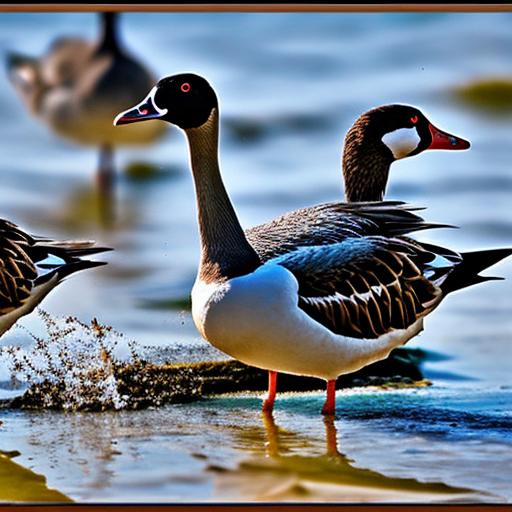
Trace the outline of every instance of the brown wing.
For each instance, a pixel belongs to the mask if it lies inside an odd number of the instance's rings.
[[[29,297],[33,287],[33,283],[38,274],[35,266],[21,246],[22,245],[4,237],[1,241],[0,246],[0,314],[5,314],[21,306]]]
[[[275,260],[294,274],[299,284],[299,307],[334,333],[357,338],[374,339],[392,330],[405,329],[435,308],[442,297],[442,289],[424,276],[431,271],[436,255],[404,239],[375,237],[349,238],[342,242],[326,246],[306,247]],[[453,268],[453,264],[446,260],[443,271],[436,262],[436,275],[447,275]]]

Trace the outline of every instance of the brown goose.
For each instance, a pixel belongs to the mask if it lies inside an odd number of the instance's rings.
[[[478,276],[479,272],[512,253],[512,249],[502,249],[463,254],[425,244],[411,243],[400,235],[431,227],[402,203],[382,203],[328,204],[293,212],[249,233],[242,230],[221,178],[218,160],[218,104],[216,94],[205,79],[193,74],[182,74],[163,78],[138,105],[119,114],[114,121],[115,126],[159,118],[180,127],[187,137],[196,192],[201,248],[200,266],[192,292],[192,313],[195,324],[205,339],[224,352],[248,364],[269,370],[271,384],[264,409],[272,409],[276,389],[272,382],[276,372],[313,376],[327,380],[327,395],[323,414],[335,414],[335,378],[387,357],[392,349],[405,343],[423,329],[423,318],[434,309],[449,292],[493,278]],[[313,231],[314,243],[307,236]]]
[[[99,39],[94,42],[74,37],[62,37],[54,41],[45,55],[38,59],[17,54],[10,54],[7,59],[9,78],[30,112],[45,123],[58,135],[78,143],[100,147],[100,156],[98,172],[99,185],[105,192],[109,191],[114,177],[113,148],[119,145],[132,145],[152,143],[164,133],[164,127],[157,124],[131,127],[125,130],[114,130],[111,119],[123,106],[140,98],[154,82],[152,74],[123,48],[119,41],[117,26],[118,15],[114,13],[100,13],[101,33]]]
[[[95,246],[95,242],[67,240],[61,241],[31,236],[9,221],[0,218],[0,336],[10,329],[19,318],[33,311],[36,306],[45,298],[48,293],[67,277],[78,271],[107,264],[82,258],[83,257],[110,250],[109,248]]]

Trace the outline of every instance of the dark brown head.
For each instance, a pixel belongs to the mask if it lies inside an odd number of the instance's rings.
[[[352,129],[364,132],[364,143],[381,145],[383,153],[387,153],[389,157],[395,160],[418,154],[427,149],[443,149],[452,150],[467,149],[471,146],[468,141],[445,132],[434,126],[421,111],[414,107],[405,105],[394,104],[379,107],[366,112],[357,120]]]
[[[164,120],[183,129],[197,128],[205,124],[214,109],[219,109],[216,95],[209,83],[203,78],[195,74],[187,73],[166,77],[160,80],[141,103],[119,114],[114,121],[114,126],[154,119]]]
[[[436,149],[455,150],[469,149],[470,145],[468,141],[443,131],[434,126],[421,111],[412,106],[393,104],[372,109],[360,116],[349,131],[345,139],[343,159],[343,171],[345,182],[346,200],[351,201],[377,201],[383,198],[387,182],[390,165],[396,160],[416,155],[426,150]]]

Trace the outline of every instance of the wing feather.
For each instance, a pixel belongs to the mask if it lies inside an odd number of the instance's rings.
[[[440,301],[442,294],[441,289],[430,281],[424,274],[430,269],[428,262],[434,258],[418,244],[403,238],[388,238],[380,236],[350,237],[341,242],[329,245],[302,248],[273,260],[294,273],[299,283],[299,307],[316,320],[337,334],[366,339],[374,339],[393,330],[405,329],[430,312]]]
[[[416,231],[440,227],[452,227],[442,224],[427,223],[413,212],[420,209],[399,201],[384,201],[380,202],[345,203],[341,202],[326,203],[289,212],[267,223],[253,227],[245,231],[248,241],[256,251],[262,262],[284,255],[304,246],[315,246],[336,244],[348,238],[378,235],[392,237],[411,233]]]

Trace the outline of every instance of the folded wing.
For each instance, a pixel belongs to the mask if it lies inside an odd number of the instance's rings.
[[[361,339],[375,339],[393,330],[406,329],[435,308],[443,296],[440,284],[449,274],[457,263],[432,251],[435,247],[423,248],[420,243],[401,238],[389,238],[381,236],[350,237],[341,242],[328,245],[304,247],[274,260],[294,274],[299,284],[299,307],[334,333]],[[435,281],[428,277],[435,274]]]

